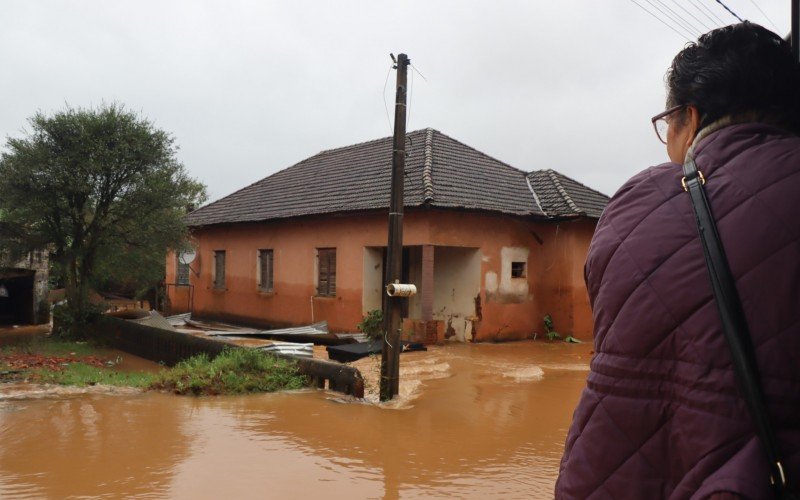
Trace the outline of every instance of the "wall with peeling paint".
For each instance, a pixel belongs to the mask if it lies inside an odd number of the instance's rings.
[[[476,318],[475,297],[481,293],[481,253],[480,248],[467,248],[451,246],[435,246],[434,251],[434,280],[433,319],[442,321],[444,325],[444,338],[460,341],[472,341]]]
[[[364,247],[363,278],[362,301],[362,312],[365,316],[369,311],[382,309],[383,283],[383,248]]]
[[[591,337],[591,317],[583,281],[583,264],[596,221],[540,222],[494,214],[438,210],[416,210],[405,213],[404,244],[410,248],[409,281],[420,280],[418,261],[421,245],[434,245],[434,318],[441,321],[439,338],[444,340],[449,319],[454,339],[482,341],[522,339],[543,332],[542,317],[551,313],[558,331],[582,338]],[[386,246],[386,214],[367,214],[303,218],[254,224],[239,224],[204,228],[194,231],[199,256],[192,265],[200,276],[190,275],[195,288],[194,311],[199,315],[268,326],[298,325],[326,319],[333,331],[354,331],[364,312],[377,307],[382,264],[380,248]],[[316,248],[337,248],[337,288],[335,297],[316,297]],[[274,289],[271,293],[257,290],[257,249],[274,249]],[[222,290],[213,289],[211,278],[214,250],[226,250],[226,287]],[[511,262],[527,261],[525,278],[511,278]],[[167,256],[167,283],[175,280],[175,257]],[[409,318],[420,317],[420,297],[409,302]],[[175,305],[185,299],[172,290],[170,298]]]

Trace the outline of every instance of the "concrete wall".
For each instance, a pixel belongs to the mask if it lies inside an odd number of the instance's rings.
[[[361,214],[345,216],[311,217],[257,224],[242,224],[203,228],[194,233],[198,246],[198,258],[191,264],[200,276],[190,275],[195,289],[194,308],[195,314],[268,326],[308,324],[313,321],[327,320],[332,331],[354,331],[364,312],[375,308],[380,300],[364,284],[374,289],[382,271],[379,248],[387,246],[386,214]],[[405,217],[404,242],[406,246],[435,245],[434,286],[441,306],[434,297],[434,313],[446,305],[444,287],[454,288],[452,280],[461,280],[454,287],[464,291],[448,309],[435,317],[445,322],[451,316],[461,318],[473,317],[470,334],[477,341],[510,340],[530,337],[534,332],[543,332],[542,317],[550,313],[559,331],[587,339],[591,334],[591,316],[583,282],[583,266],[595,221],[539,222],[499,215],[457,211],[421,210],[408,212]],[[337,248],[337,288],[335,297],[316,297],[316,248]],[[258,291],[256,256],[259,248],[274,249],[274,291]],[[214,250],[226,250],[226,288],[217,291],[211,284]],[[510,276],[511,262],[527,259],[526,276],[521,280]],[[174,282],[175,258],[167,256],[167,282]],[[411,317],[419,315],[420,299],[410,303]],[[421,279],[421,272],[412,265],[410,279]],[[180,302],[174,289],[170,298],[173,304]],[[441,250],[437,247],[456,247],[464,250]]]
[[[442,321],[444,325],[444,337],[460,341],[473,341],[473,326],[477,320],[476,299],[481,293],[481,252],[479,248],[448,247],[436,246],[434,250],[434,280],[433,319]]]
[[[384,292],[383,287],[383,248],[365,247],[364,252],[363,269],[362,314],[366,315],[369,311],[382,309],[382,300]]]
[[[171,366],[194,355],[204,353],[213,358],[221,353],[225,348],[238,349],[242,347],[222,339],[211,339],[199,337],[190,334],[166,330],[133,322],[107,315],[103,315],[87,326],[86,335],[113,347],[153,361],[160,362]],[[364,383],[362,375],[356,368],[331,361],[309,358],[296,358],[280,354],[273,354],[274,356],[294,362],[300,374],[308,376],[314,387],[330,389],[361,398],[364,396]]]

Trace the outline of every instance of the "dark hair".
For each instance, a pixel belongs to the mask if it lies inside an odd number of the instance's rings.
[[[701,118],[700,128],[724,116],[755,113],[758,118],[773,123],[800,134],[800,63],[794,59],[789,44],[778,35],[758,25],[746,21],[741,23],[717,29],[701,36],[696,43],[690,43],[674,58],[666,76],[668,91],[667,106],[692,105],[698,108]]]

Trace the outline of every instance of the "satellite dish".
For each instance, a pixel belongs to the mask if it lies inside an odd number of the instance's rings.
[[[196,252],[193,248],[182,252],[179,254],[178,258],[181,263],[187,265],[191,263],[195,260],[196,256]]]

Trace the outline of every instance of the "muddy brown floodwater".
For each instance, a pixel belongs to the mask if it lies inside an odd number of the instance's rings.
[[[591,345],[536,342],[502,344],[450,345],[422,353],[408,353],[401,356],[402,398],[390,405],[348,401],[331,392],[313,391],[233,397],[197,398],[119,390],[108,393],[101,390],[37,389],[0,384],[0,497],[5,498],[356,498],[551,498],[566,431],[588,371]],[[360,369],[367,371],[377,367],[377,360],[365,360]]]

